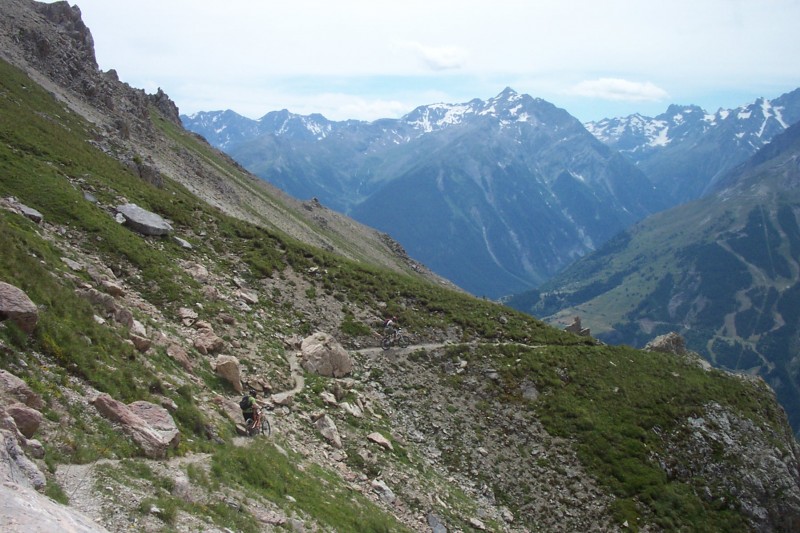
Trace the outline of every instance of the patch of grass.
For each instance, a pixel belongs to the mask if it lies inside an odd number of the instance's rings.
[[[48,479],[47,484],[45,487],[44,494],[55,501],[64,505],[69,505],[69,497],[63,489],[60,484],[53,479]]]
[[[367,532],[395,532],[408,531],[405,527],[361,495],[352,491],[343,484],[339,477],[315,465],[306,466],[303,470],[298,469],[295,462],[298,458],[290,459],[282,454],[272,445],[241,447],[226,446],[217,451],[212,458],[212,476],[224,484],[239,485],[286,508],[296,508],[326,526],[338,531]],[[286,496],[291,496],[297,504],[290,503]]]
[[[142,515],[154,515],[167,524],[174,524],[180,507],[180,503],[175,497],[161,495],[156,497],[149,497],[142,500],[139,504],[139,510]]]
[[[357,321],[352,312],[347,312],[344,317],[340,329],[343,334],[353,337],[367,336],[371,335],[373,331],[371,327],[359,321]]]

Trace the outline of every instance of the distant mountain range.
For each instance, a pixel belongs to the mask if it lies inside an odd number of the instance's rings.
[[[284,111],[271,112],[256,121],[229,111],[202,112],[181,118],[185,126],[225,151],[252,172],[299,199],[316,198],[325,205],[390,234],[404,246],[410,255],[473,294],[495,298],[534,288],[638,220],[666,208],[700,197],[722,173],[746,159],[775,135],[800,118],[800,89],[777,98],[711,114],[695,106],[670,106],[666,113],[654,118],[637,115],[585,124],[548,102],[506,89],[494,98],[458,104],[423,105],[400,119],[331,121],[318,114],[303,116]]]
[[[494,98],[459,104],[438,104],[419,107],[401,119],[385,119],[369,123],[356,121],[332,122],[318,115],[300,116],[284,111],[269,113],[256,122],[229,112],[199,113],[182,119],[185,125],[224,150],[251,171],[300,199],[315,197],[324,204],[390,234],[406,248],[410,255],[474,294],[493,298],[532,288],[639,219],[666,206],[649,179],[628,160],[593,137],[576,118],[547,102],[507,89]]]
[[[745,160],[779,133],[800,119],[800,88],[772,100],[762,98],[733,110],[721,109],[714,113],[709,113],[699,107],[671,105],[666,112],[653,118],[636,114],[621,118],[606,119],[586,124],[587,129],[607,145],[621,152],[632,161],[652,180],[658,188],[668,194],[673,204],[677,205],[700,197],[708,191],[718,177]]]
[[[652,216],[619,235],[548,282],[539,290],[511,298],[507,304],[554,322],[566,322],[577,314],[593,334],[608,343],[642,346],[654,336],[675,330],[686,337],[688,345],[719,366],[761,375],[775,390],[796,432],[800,429],[800,278],[800,123],[794,124],[742,164],[718,178],[706,197]]]

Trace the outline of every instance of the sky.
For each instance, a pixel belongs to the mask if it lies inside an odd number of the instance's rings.
[[[330,120],[397,118],[421,105],[490,99],[507,87],[549,101],[584,122],[637,113],[655,117],[672,104],[698,104],[709,112],[746,104],[760,97],[773,98],[800,87],[800,0],[335,0],[68,0],[78,5],[95,41],[96,56],[101,70],[115,69],[122,81],[153,94],[161,87],[185,114],[229,109],[253,119],[282,108],[303,115],[319,112]]]

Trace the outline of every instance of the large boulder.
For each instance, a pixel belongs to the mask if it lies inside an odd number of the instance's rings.
[[[146,408],[136,404],[148,403],[146,402],[135,402],[133,408],[112,398],[109,394],[102,393],[91,401],[101,415],[110,420],[119,424],[141,449],[146,457],[158,459],[165,457],[167,449],[177,446],[179,439],[179,434],[172,418],[164,408],[151,404],[153,408]],[[155,421],[159,427],[155,427],[138,413],[141,413]]]
[[[41,397],[36,393],[21,379],[15,375],[5,370],[0,369],[0,399],[9,399],[14,400],[6,403],[12,403],[21,402],[30,407],[40,410],[44,407],[44,403]]]
[[[126,204],[117,206],[116,210],[123,218],[125,224],[135,231],[144,235],[153,236],[165,235],[171,233],[173,230],[172,226],[160,216],[144,209],[134,204]]]
[[[16,403],[6,407],[6,412],[13,418],[18,429],[27,438],[32,438],[41,424],[43,417],[41,412],[26,405],[21,403]]]
[[[194,371],[193,365],[185,349],[183,349],[179,344],[172,343],[167,348],[167,355],[177,362],[185,370],[191,373]]]
[[[8,198],[0,198],[0,207],[2,207],[25,217],[37,224],[41,224],[44,217],[39,211],[19,202],[15,197],[10,197]]]
[[[241,380],[240,362],[236,357],[227,355],[220,355],[215,359],[214,367],[216,374],[231,383],[235,391],[239,392],[243,391]]]
[[[21,329],[27,333],[32,333],[38,322],[38,310],[36,306],[30,299],[24,291],[10,284],[4,282],[0,282],[0,321],[6,320],[10,320],[16,323]]]
[[[322,376],[339,378],[349,375],[353,370],[353,362],[347,351],[328,333],[318,332],[302,340],[301,346],[301,365],[305,370]]]
[[[127,406],[133,413],[141,418],[148,423],[150,427],[161,434],[164,440],[168,441],[170,447],[176,447],[180,440],[180,432],[175,423],[174,419],[166,408],[146,401],[136,401]]]
[[[323,415],[314,422],[315,427],[320,433],[334,448],[341,449],[343,446],[339,433],[334,421],[327,415]]]

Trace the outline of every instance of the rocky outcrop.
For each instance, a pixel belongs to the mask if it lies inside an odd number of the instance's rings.
[[[711,403],[697,416],[687,418],[680,427],[665,437],[665,454],[658,458],[663,469],[669,478],[693,485],[696,492],[709,498],[715,493],[717,500],[708,502],[714,505],[738,506],[755,531],[800,531],[800,448],[791,435],[774,428],[765,429],[747,418],[743,417],[716,403]]]
[[[148,96],[152,103],[162,114],[166,118],[167,118],[177,125],[181,125],[180,115],[178,107],[160,87],[159,87],[156,93]]]
[[[143,406],[149,402],[136,402],[130,407],[114,399],[104,392],[91,401],[100,414],[111,421],[119,424],[141,449],[145,456],[149,458],[164,458],[168,449],[178,445],[180,434],[171,416],[164,408],[152,404]]]
[[[169,234],[173,231],[172,226],[160,216],[155,213],[144,209],[134,204],[126,204],[117,206],[116,211],[124,218],[124,224],[128,226],[135,231],[144,235],[151,236],[157,236]]]
[[[671,332],[664,335],[659,336],[652,340],[645,346],[644,350],[648,351],[666,353],[677,356],[690,363],[710,371],[712,367],[710,363],[698,354],[687,349],[684,338],[679,334],[675,332]]]
[[[24,291],[10,284],[4,282],[0,282],[0,321],[11,320],[27,333],[32,333],[38,322],[38,310],[36,306],[30,299]]]
[[[672,332],[667,334],[657,337],[647,344],[644,349],[648,351],[671,353],[677,355],[686,355],[687,351],[683,337],[674,332]]]
[[[581,322],[580,316],[576,316],[573,318],[573,322],[564,328],[566,332],[567,331],[581,336],[590,336],[591,332],[589,328],[583,328]]]
[[[30,488],[10,483],[2,483],[0,487],[0,530],[7,532],[46,533],[60,532],[77,533],[109,533],[107,530],[82,513],[72,508],[62,505]]]
[[[44,217],[42,213],[35,209],[21,203],[16,200],[16,198],[11,197],[0,199],[0,207],[16,213],[29,219],[38,225],[43,221]]]
[[[346,350],[330,335],[321,331],[304,339],[301,345],[301,366],[306,370],[322,376],[339,378],[349,375],[353,369],[353,362]]]
[[[152,127],[149,114],[151,106],[159,111],[169,121],[180,124],[178,108],[161,89],[154,95],[149,95],[142,90],[133,88],[119,80],[116,71],[100,72],[95,54],[94,42],[90,29],[83,23],[81,9],[76,5],[70,6],[68,2],[39,3],[26,0],[4,0],[3,8],[4,16],[0,18],[0,56],[19,66],[29,66],[62,87],[67,88],[96,106],[105,110],[112,118],[113,126],[121,138],[128,139],[132,134],[147,137],[152,135]]]
[[[36,464],[27,457],[23,448],[25,441],[17,432],[13,420],[0,408],[0,487],[5,486],[18,485],[39,490],[45,487],[46,481],[44,474],[40,471]]]

